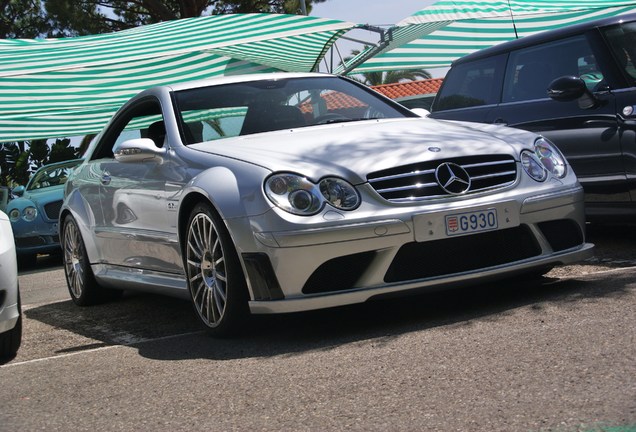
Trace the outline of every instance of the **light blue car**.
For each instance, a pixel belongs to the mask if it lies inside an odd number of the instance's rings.
[[[6,211],[11,223],[14,235],[17,255],[21,263],[33,262],[38,253],[48,254],[61,251],[58,232],[58,217],[63,198],[63,189],[69,173],[82,161],[78,159],[46,165],[42,167],[35,172],[25,187],[19,186],[13,189],[13,194],[19,197],[8,202]]]

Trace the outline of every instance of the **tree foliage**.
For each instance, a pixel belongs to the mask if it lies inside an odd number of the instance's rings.
[[[80,157],[80,149],[73,147],[69,138],[58,139],[52,144],[48,144],[46,140],[21,141],[17,142],[0,143],[0,185],[8,186],[25,185],[28,181],[30,175],[40,167],[47,164],[57,162],[73,159]]]
[[[284,13],[297,14],[300,10],[300,0],[136,0],[132,1],[114,0],[46,0],[46,14],[52,26],[50,36],[73,36],[104,33],[122,30],[159,22],[178,19],[218,14],[263,12],[272,13]],[[307,10],[311,10],[312,3],[319,3],[327,0],[306,0]]]
[[[48,33],[48,25],[41,0],[0,0],[0,38],[33,38]]]

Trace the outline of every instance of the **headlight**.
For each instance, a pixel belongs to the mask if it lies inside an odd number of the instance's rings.
[[[540,138],[535,141],[534,148],[534,152],[527,151],[523,151],[521,155],[521,162],[527,174],[531,176],[534,180],[541,182],[547,179],[549,173],[558,178],[563,178],[567,172],[566,163],[564,158],[555,146],[543,138]]]
[[[564,158],[558,149],[550,142],[543,138],[540,138],[535,141],[535,153],[541,162],[546,168],[550,172],[555,176],[562,179],[566,174],[566,163]]]
[[[521,162],[523,167],[527,174],[535,180],[540,182],[544,181],[547,177],[548,173],[546,169],[538,158],[535,154],[529,151],[523,151],[521,155]]]
[[[12,209],[9,213],[9,218],[11,222],[16,222],[20,217],[20,211],[17,209]]]
[[[274,174],[265,181],[265,192],[269,199],[280,208],[293,214],[302,215],[312,215],[318,213],[326,203],[340,210],[353,210],[359,206],[360,200],[358,193],[352,185],[341,179],[332,177],[322,179],[318,185],[299,175],[290,173]]]
[[[37,216],[37,210],[34,206],[29,206],[24,209],[22,213],[22,217],[25,221],[30,222],[34,220]]]

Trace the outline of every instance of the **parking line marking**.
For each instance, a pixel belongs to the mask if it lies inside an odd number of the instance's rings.
[[[85,353],[89,353],[108,350],[115,348],[129,347],[149,342],[168,340],[176,338],[205,333],[201,330],[199,331],[191,332],[157,338],[150,338],[136,341],[130,344],[119,344],[73,352],[69,353],[46,357],[5,364],[6,365],[0,365],[0,369],[35,363],[62,358],[69,357]]]

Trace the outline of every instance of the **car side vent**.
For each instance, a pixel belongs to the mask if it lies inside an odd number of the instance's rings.
[[[517,178],[517,165],[513,157],[506,155],[480,155],[441,160],[428,161],[396,167],[368,174],[367,179],[372,187],[386,200],[398,203],[478,193],[507,187],[513,185]]]

